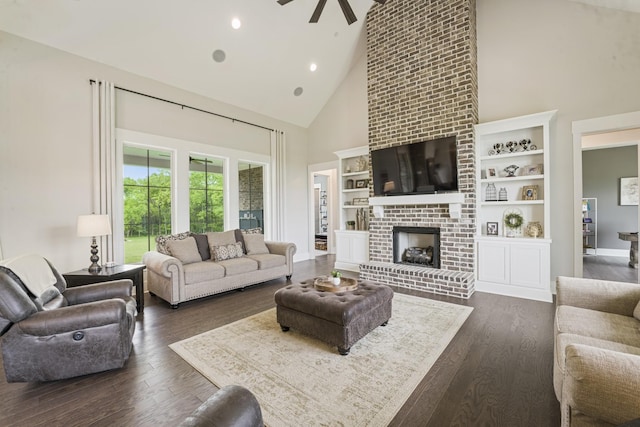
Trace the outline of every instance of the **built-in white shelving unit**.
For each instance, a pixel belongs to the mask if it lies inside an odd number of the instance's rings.
[[[550,193],[549,160],[552,131],[556,110],[475,125],[476,151],[476,199],[477,203],[476,244],[476,290],[551,302],[550,251],[551,240],[550,225]],[[523,220],[522,226],[515,230],[505,227],[504,216],[510,213],[520,214]]]
[[[339,159],[340,177],[339,176],[340,229],[335,231],[336,239],[336,255],[335,268],[359,272],[359,264],[369,261],[369,235],[368,231],[369,217],[369,154],[368,145],[351,149],[335,152]]]
[[[597,198],[582,198],[582,223],[583,245],[583,253],[589,255],[597,255]]]

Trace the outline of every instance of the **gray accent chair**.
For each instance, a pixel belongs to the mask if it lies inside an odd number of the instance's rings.
[[[136,302],[132,296],[132,281],[127,279],[82,286],[67,289],[65,280],[47,260],[56,279],[55,288],[36,299],[13,271],[0,265],[0,333],[5,375],[8,382],[26,382],[58,380],[122,367],[128,359],[132,346],[132,339],[135,328]]]
[[[254,395],[247,389],[238,385],[230,385],[222,388],[203,403],[188,417],[178,427],[205,427],[209,426],[224,427],[263,427],[264,425],[260,406]]]

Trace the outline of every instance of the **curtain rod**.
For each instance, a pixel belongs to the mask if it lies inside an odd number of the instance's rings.
[[[149,98],[160,101],[179,106],[184,109],[185,108],[204,113],[227,119],[233,122],[237,122],[270,131],[275,131],[275,129],[270,128],[260,125],[213,112],[190,106],[173,101],[154,96],[124,88],[116,86],[115,85],[115,89],[130,93]],[[95,80],[90,78],[89,82],[92,84],[99,83]]]

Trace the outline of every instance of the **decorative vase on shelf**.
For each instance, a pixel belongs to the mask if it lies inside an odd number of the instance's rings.
[[[498,201],[507,201],[507,192],[506,188],[502,187],[499,192],[498,199]]]
[[[537,221],[532,221],[528,223],[526,228],[526,232],[529,237],[536,238],[541,237],[543,234],[543,229],[541,223]]]
[[[507,174],[507,177],[515,177],[515,174],[518,168],[520,167],[516,165],[510,165],[506,167],[505,166],[504,170]]]
[[[495,185],[492,183],[487,184],[485,201],[497,201],[497,191]]]

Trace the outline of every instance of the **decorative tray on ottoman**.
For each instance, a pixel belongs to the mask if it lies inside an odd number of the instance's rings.
[[[341,277],[339,285],[335,285],[332,280],[332,278],[326,277],[319,277],[314,280],[314,288],[321,291],[334,292],[352,291],[358,288],[358,283],[356,279]]]

